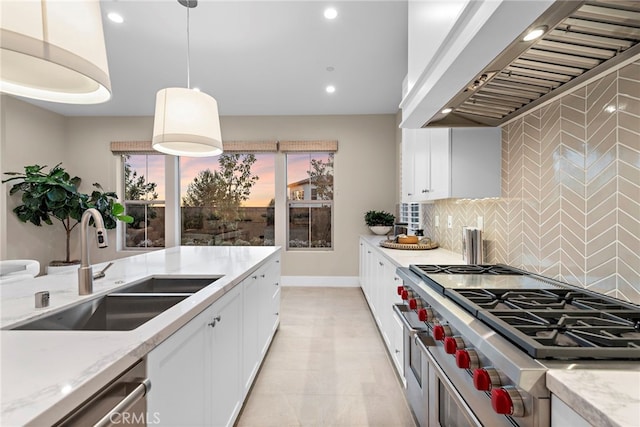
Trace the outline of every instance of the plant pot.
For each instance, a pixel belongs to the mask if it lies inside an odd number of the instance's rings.
[[[393,227],[389,226],[369,226],[369,228],[374,234],[381,235],[385,235],[389,233]]]

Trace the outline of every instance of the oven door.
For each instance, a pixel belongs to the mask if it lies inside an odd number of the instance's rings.
[[[424,341],[418,340],[417,342],[420,350],[424,357],[427,361],[429,369],[428,374],[430,380],[427,393],[429,397],[428,410],[429,426],[446,427],[482,427],[483,425],[474,414],[472,410],[447,376],[426,346]]]
[[[404,374],[406,385],[406,397],[412,411],[420,427],[428,427],[428,400],[427,396],[428,386],[428,363],[418,344],[419,339],[418,334],[427,330],[420,326],[422,325],[414,311],[402,304],[394,304],[393,309],[403,323]]]

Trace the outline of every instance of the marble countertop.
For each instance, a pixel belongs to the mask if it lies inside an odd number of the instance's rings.
[[[174,332],[244,279],[251,272],[279,254],[280,247],[177,247],[116,260],[106,272],[106,277],[95,281],[93,295],[79,296],[76,271],[1,285],[0,338],[1,405],[0,426],[32,425],[49,425],[71,411],[111,379],[127,369]],[[100,296],[119,288],[154,276],[158,277],[187,276],[197,278],[220,277],[215,283],[181,302],[139,327],[131,331],[37,331],[5,330],[8,327],[82,301]],[[50,292],[50,306],[43,309],[35,309],[34,293],[45,290]],[[104,267],[107,263],[94,265],[94,272]]]
[[[462,255],[442,248],[438,248],[429,250],[405,250],[384,248],[380,246],[380,241],[387,240],[386,236],[370,235],[362,235],[361,238],[370,244],[376,247],[377,250],[392,262],[398,266],[407,267],[411,264],[464,264]]]
[[[640,371],[640,362],[632,370],[598,369],[551,369],[547,371],[546,377],[547,387],[559,398],[590,423],[597,426],[636,427],[640,426]],[[380,247],[379,243],[387,238],[383,236],[362,235],[361,237],[398,266],[406,267],[411,264],[464,264],[461,255],[441,248],[422,251],[397,250]]]
[[[546,383],[551,392],[575,411],[591,425],[603,427],[637,427],[640,423],[640,371],[636,370],[601,370],[579,369],[572,370],[566,369],[550,369],[546,375]]]

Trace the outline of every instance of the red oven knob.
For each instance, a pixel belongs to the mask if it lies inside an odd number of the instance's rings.
[[[524,404],[522,398],[517,390],[512,386],[504,386],[506,387],[494,388],[491,392],[491,400],[494,411],[499,414],[510,415],[516,417],[520,417],[524,416]]]
[[[403,290],[401,294],[402,301],[403,300],[408,300],[409,298],[409,291],[405,290]]]
[[[474,350],[470,349],[460,349],[455,352],[456,362],[457,366],[462,369],[476,369],[479,365],[479,358],[477,354]]]
[[[433,330],[433,336],[435,340],[441,341],[445,339],[447,337],[451,335],[451,331],[448,325],[434,325]]]
[[[444,349],[447,354],[455,354],[457,350],[465,347],[463,339],[460,337],[445,337],[444,340]]]
[[[480,391],[488,391],[495,387],[500,386],[500,379],[497,370],[490,368],[482,368],[478,369],[475,369],[473,373],[473,380],[475,388]]]
[[[422,301],[420,299],[416,298],[413,298],[408,301],[409,305],[409,308],[415,310],[422,307],[424,305]]]
[[[403,286],[398,286],[397,289],[397,293],[400,297],[402,294],[402,293],[405,289],[405,287]]]
[[[418,311],[418,317],[420,321],[425,322],[429,322],[433,320],[434,316],[433,310],[429,308],[420,308]]]

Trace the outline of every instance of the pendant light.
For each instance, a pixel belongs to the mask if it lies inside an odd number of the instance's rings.
[[[171,155],[193,157],[206,157],[221,154],[223,150],[217,103],[214,98],[202,92],[190,89],[190,53],[189,30],[189,9],[197,7],[197,0],[178,0],[179,3],[187,8],[187,88],[164,88],[157,93],[156,100],[152,145],[155,150]]]
[[[7,1],[1,0],[0,7],[0,92],[34,99],[71,104],[93,104],[107,101],[111,95],[111,89],[99,0],[62,1],[58,0],[35,0]]]

